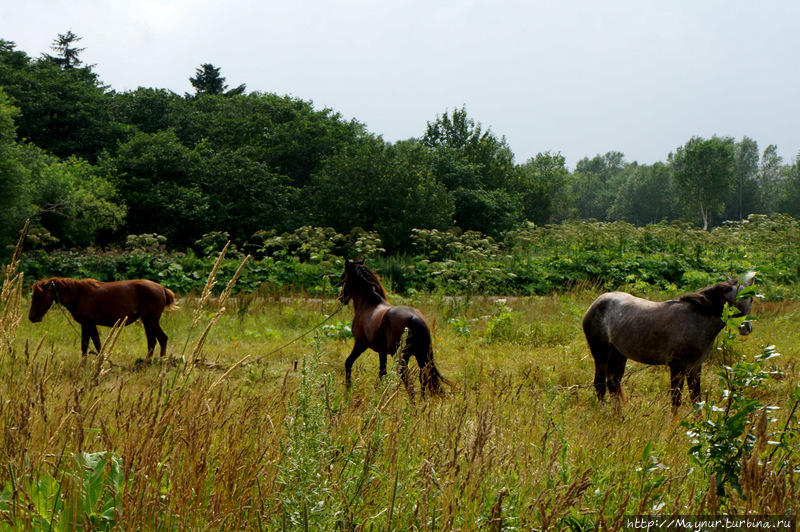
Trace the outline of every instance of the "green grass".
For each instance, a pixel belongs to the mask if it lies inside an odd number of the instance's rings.
[[[53,481],[75,493],[80,483],[64,481],[77,453],[107,452],[123,461],[125,480],[108,484],[105,511],[119,528],[381,529],[592,528],[602,521],[608,529],[618,528],[621,514],[718,512],[797,513],[799,494],[797,416],[789,422],[793,452],[780,451],[746,487],[748,493],[717,501],[703,472],[689,461],[689,440],[680,422],[695,415],[689,405],[671,414],[667,369],[629,363],[625,384],[629,402],[619,409],[598,403],[590,386],[594,367],[580,327],[581,316],[598,292],[584,289],[561,295],[508,299],[458,298],[420,294],[409,300],[393,299],[422,309],[433,329],[436,365],[457,386],[442,399],[410,401],[393,371],[379,383],[377,354],[367,351],[354,365],[352,392],[345,391],[343,365],[353,343],[338,326],[333,333],[307,337],[278,352],[273,351],[312,327],[337,307],[334,300],[285,299],[278,301],[243,295],[231,300],[203,346],[201,363],[187,374],[181,362],[142,364],[146,343],[140,323],[125,328],[95,384],[92,379],[94,354],[81,361],[78,335],[62,312],[52,309],[40,324],[21,321],[12,352],[2,354],[0,374],[0,494],[0,528],[23,529],[38,522],[41,505],[25,505],[25,486],[49,481],[44,503],[56,501]],[[800,302],[786,300],[754,304],[755,333],[735,345],[740,355],[750,358],[772,343],[783,356],[768,362],[779,374],[755,395],[764,403],[779,406],[768,428],[773,440],[787,421],[800,368]],[[183,300],[181,309],[162,318],[172,358],[190,355],[211,313],[192,329],[194,300]],[[715,376],[723,362],[715,355],[703,368],[703,395],[712,400],[720,393]],[[61,530],[76,525],[102,527],[81,510],[57,514],[54,521]],[[246,355],[259,362],[226,371]],[[331,323],[350,320],[353,311],[347,307]],[[779,458],[795,461],[777,473]],[[759,455],[765,464],[773,447],[769,446]],[[675,294],[657,293],[653,297],[665,299]]]

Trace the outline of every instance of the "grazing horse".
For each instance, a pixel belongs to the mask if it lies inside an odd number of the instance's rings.
[[[368,347],[379,353],[379,377],[386,374],[387,354],[394,354],[398,349],[404,330],[408,328],[408,335],[405,347],[401,353],[400,374],[404,383],[408,386],[406,369],[409,358],[414,355],[420,369],[420,379],[423,396],[426,391],[433,395],[442,393],[441,382],[450,383],[439,372],[434,363],[431,334],[425,318],[417,309],[406,306],[392,306],[387,301],[387,294],[377,275],[364,265],[364,261],[354,261],[346,260],[339,300],[346,305],[352,300],[354,309],[352,329],[355,340],[353,348],[345,363],[346,384],[349,389],[351,382],[351,369],[354,362]]]
[[[53,277],[48,279],[37,281],[32,288],[32,298],[29,318],[31,322],[40,322],[54,302],[62,304],[81,326],[82,333],[81,344],[82,355],[86,356],[90,337],[98,353],[101,346],[97,325],[112,326],[119,320],[125,319],[125,325],[129,325],[141,317],[148,344],[147,359],[151,358],[157,340],[161,347],[161,357],[165,355],[168,337],[160,327],[159,321],[163,311],[176,309],[175,296],[173,292],[157,283],[147,280],[137,280],[106,282],[101,282],[94,279],[78,279]]]
[[[621,382],[627,359],[651,365],[669,365],[672,406],[679,407],[685,379],[690,390],[693,403],[700,397],[701,366],[708,356],[716,337],[724,326],[721,317],[725,303],[739,310],[737,317],[746,316],[750,310],[752,297],[737,301],[737,293],[754,282],[750,276],[742,286],[732,279],[670,301],[654,302],[620,292],[605,293],[594,301],[583,318],[583,328],[595,365],[594,386],[599,400],[604,400],[606,389],[615,397],[623,397]],[[751,323],[746,320],[738,330],[744,336],[752,331]]]

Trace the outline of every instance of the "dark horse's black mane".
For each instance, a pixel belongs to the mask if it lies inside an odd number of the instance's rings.
[[[705,313],[718,316],[722,313],[725,303],[732,303],[724,296],[737,284],[726,282],[722,282],[715,285],[704,288],[694,293],[686,294],[680,297],[678,301],[683,301],[691,303],[697,308]]]
[[[353,264],[353,272],[355,279],[345,281],[352,282],[352,288],[360,290],[366,293],[369,298],[371,303],[377,304],[388,299],[388,296],[379,278],[371,269],[361,264]]]

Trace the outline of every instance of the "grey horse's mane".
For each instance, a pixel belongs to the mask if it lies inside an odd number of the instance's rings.
[[[717,315],[721,314],[725,303],[733,303],[725,296],[736,286],[736,282],[722,282],[710,287],[704,288],[696,292],[681,296],[677,301],[688,302],[692,304],[706,313]]]

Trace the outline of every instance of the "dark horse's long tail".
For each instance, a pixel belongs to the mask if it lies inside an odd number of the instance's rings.
[[[433,360],[432,338],[427,324],[422,318],[414,317],[407,326],[408,336],[402,354],[402,361],[407,362],[411,355],[415,357],[420,370],[420,381],[422,386],[423,394],[427,391],[431,395],[438,395],[443,394],[442,383],[452,386],[453,384],[440,373]]]

